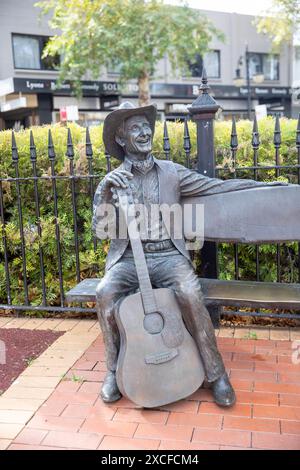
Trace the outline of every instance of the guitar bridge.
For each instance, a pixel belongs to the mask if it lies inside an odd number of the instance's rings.
[[[169,349],[171,350],[164,351],[154,354],[152,354],[145,356],[145,363],[148,364],[160,364],[171,361],[174,358],[178,355],[178,350],[176,349]]]

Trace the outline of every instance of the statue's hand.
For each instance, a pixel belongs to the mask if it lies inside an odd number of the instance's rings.
[[[128,184],[128,179],[132,179],[133,175],[132,173],[126,170],[120,169],[115,169],[107,175],[104,179],[104,183],[107,189],[108,188],[116,187],[121,188],[127,188],[129,183]]]

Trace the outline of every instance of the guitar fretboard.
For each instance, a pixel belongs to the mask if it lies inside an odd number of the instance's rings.
[[[122,210],[127,224],[128,232],[137,273],[143,304],[145,314],[157,312],[157,305],[149,275],[148,269],[142,244],[135,215],[135,209],[134,204],[129,202],[128,195],[125,190],[118,189],[119,203],[121,211]]]

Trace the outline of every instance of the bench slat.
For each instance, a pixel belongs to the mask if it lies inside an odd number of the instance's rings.
[[[204,219],[202,227],[204,228],[204,239],[219,242],[262,243],[300,241],[300,185],[277,186],[257,187],[245,190],[240,190],[203,196],[182,197],[182,205],[204,205]],[[195,235],[193,225],[186,224],[184,234],[187,239],[193,239]]]
[[[227,281],[212,279],[200,278],[206,305],[211,304],[225,306],[234,306],[238,307],[243,306],[249,307],[272,308],[281,308],[300,309],[300,284],[292,284],[243,281]],[[67,302],[96,302],[96,288],[101,279],[85,279],[72,289],[66,293],[66,298]]]
[[[207,305],[211,304],[225,306],[233,306],[238,307],[243,306],[247,307],[274,308],[300,309],[300,284],[275,283],[267,282],[236,281],[232,280],[228,281],[201,278],[200,280]]]
[[[66,302],[96,302],[96,290],[97,286],[101,280],[101,278],[89,278],[82,281],[69,291],[65,294]]]

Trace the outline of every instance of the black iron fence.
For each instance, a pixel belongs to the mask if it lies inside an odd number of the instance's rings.
[[[74,150],[71,132],[68,128],[66,147],[66,155],[68,159],[68,174],[61,175],[57,170],[57,164],[51,129],[48,134],[47,156],[50,170],[47,174],[41,174],[38,167],[38,157],[33,132],[30,132],[30,157],[28,163],[31,167],[30,173],[27,167],[26,176],[20,173],[20,161],[15,135],[12,131],[12,162],[15,173],[11,176],[0,176],[0,216],[2,241],[0,255],[3,266],[1,283],[5,285],[6,299],[2,299],[0,309],[18,312],[22,311],[73,312],[95,312],[95,308],[88,308],[81,306],[71,307],[66,304],[64,299],[66,276],[63,266],[63,256],[66,235],[62,229],[59,210],[59,204],[64,197],[64,188],[68,188],[70,200],[73,241],[68,242],[72,244],[74,256],[72,272],[68,272],[68,281],[71,277],[74,284],[86,276],[86,272],[82,272],[82,260],[80,256],[80,246],[83,232],[91,230],[83,223],[80,188],[83,183],[89,207],[85,220],[91,219],[93,198],[96,186],[104,175],[111,170],[110,156],[106,154],[106,164],[102,171],[95,172],[93,151],[89,130],[86,128],[86,139],[84,152],[87,166],[87,174],[78,174],[75,169],[74,158]],[[224,166],[215,161],[213,121],[218,106],[209,94],[206,77],[202,78],[201,93],[190,109],[190,113],[197,126],[197,161],[192,161],[188,120],[184,120],[183,147],[186,167],[194,167],[208,176],[229,177],[246,177],[258,180],[267,172],[277,178],[281,175],[287,176],[294,183],[300,184],[300,116],[295,136],[295,144],[297,151],[297,161],[287,164],[281,163],[280,154],[281,140],[280,119],[276,116],[273,137],[274,155],[273,162],[261,165],[259,160],[260,138],[257,122],[254,118],[251,143],[253,157],[251,166],[239,165],[237,154],[239,145],[235,119],[232,123],[229,164]],[[30,248],[26,242],[28,225],[24,224],[24,195],[28,190],[33,195],[31,209],[33,215],[31,228],[38,246],[36,253],[40,276],[36,281],[41,294],[40,301],[31,302],[30,289],[35,288],[28,281],[28,270],[33,268],[28,265],[26,254]],[[49,249],[43,241],[43,217],[41,199],[48,201],[47,212],[52,214],[55,231],[54,242],[52,246],[52,253],[59,284],[59,294],[49,299],[47,272],[45,260],[49,253]],[[206,243],[202,252],[202,276],[211,277],[218,277],[218,246],[213,243]],[[18,250],[10,250],[7,233],[12,213],[6,207],[4,195],[8,184],[10,189],[10,208],[13,197],[14,213],[18,220],[16,227],[18,231]],[[20,277],[18,281],[18,290],[23,293],[18,302],[12,302],[11,267],[16,263],[20,264]],[[164,159],[172,159],[172,154],[167,123],[164,123],[163,144]],[[234,279],[241,279],[240,272],[239,245],[234,243]],[[281,283],[282,245],[276,245],[277,281]],[[260,281],[260,246],[255,246],[256,279]],[[300,282],[300,243],[297,243],[297,281]],[[96,252],[98,243],[91,235],[90,248]],[[293,318],[297,315],[288,315]]]
[[[238,147],[238,138],[235,119],[233,119],[232,124],[231,136],[230,143],[232,167],[226,167],[216,168],[216,175],[221,178],[228,172],[236,178],[242,176],[257,180],[267,172],[273,175],[274,179],[283,176],[293,183],[300,184],[300,115],[299,115],[297,128],[296,130],[294,144],[297,150],[297,161],[291,164],[280,163],[280,148],[282,143],[280,123],[279,115],[276,115],[273,136],[273,143],[274,149],[273,164],[263,164],[259,163],[260,136],[256,116],[254,116],[251,145],[253,154],[252,159],[252,165],[246,166],[240,166],[236,158]],[[277,283],[282,281],[281,264],[281,249],[285,244],[276,244]],[[239,279],[239,267],[238,244],[234,244],[235,272],[235,279]],[[259,254],[260,248],[257,244],[255,247],[256,255],[256,280],[260,281],[260,261]],[[298,260],[297,264],[298,276],[298,282],[300,282],[300,243],[298,243]]]
[[[30,131],[30,161],[32,168],[32,176],[20,177],[19,155],[14,132],[12,132],[12,142],[11,151],[14,170],[14,177],[0,177],[0,216],[2,236],[2,244],[1,261],[4,265],[4,273],[6,292],[6,303],[0,303],[0,309],[20,311],[39,311],[58,312],[62,311],[89,312],[97,310],[78,307],[66,306],[64,299],[65,290],[64,285],[62,254],[64,240],[61,233],[61,229],[58,206],[59,198],[63,198],[63,193],[58,191],[57,184],[62,182],[65,186],[70,188],[71,192],[73,229],[74,237],[73,241],[75,258],[75,276],[78,283],[81,278],[81,274],[79,254],[79,235],[77,205],[78,192],[77,188],[81,181],[88,182],[88,188],[91,216],[95,185],[95,180],[99,180],[103,175],[93,174],[93,151],[88,128],[86,132],[86,138],[85,153],[88,164],[88,175],[75,174],[74,161],[74,151],[70,129],[68,129],[66,149],[66,155],[69,160],[69,175],[58,175],[56,171],[56,156],[50,128],[48,134],[48,157],[50,165],[50,175],[38,175],[37,164],[37,152],[32,131]],[[24,230],[23,205],[25,190],[32,190],[33,184],[34,201],[32,201],[35,214],[35,225],[32,229],[36,231],[39,242],[38,250],[42,299],[39,305],[32,305],[29,298],[28,269],[26,255],[27,249]],[[57,270],[59,285],[59,306],[55,300],[51,306],[47,300],[47,273],[45,267],[45,248],[41,242],[42,234],[41,211],[41,198],[45,191],[49,192],[48,196],[52,199],[53,204],[52,208],[53,220],[55,227],[55,242]],[[4,204],[4,194],[3,187],[6,183],[10,184],[9,188],[14,185],[14,193],[17,210],[20,246],[18,251],[14,254],[8,247],[7,234],[7,228],[9,215]],[[14,263],[15,259],[21,259],[22,267],[22,288],[24,302],[19,304],[12,303],[10,266]],[[110,171],[110,157],[107,155],[107,167],[103,173]],[[97,241],[94,237],[93,242],[94,250],[97,246]],[[43,184],[50,181],[50,187]]]

